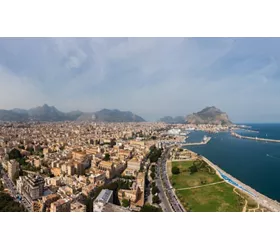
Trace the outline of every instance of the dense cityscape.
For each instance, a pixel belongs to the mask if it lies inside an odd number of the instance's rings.
[[[163,123],[117,123],[67,122],[45,123],[36,122],[16,123],[5,122],[0,125],[0,153],[2,190],[1,194],[12,198],[12,205],[7,205],[5,209],[13,211],[62,212],[73,212],[122,211],[126,212],[137,211],[185,211],[171,189],[168,177],[164,176],[166,172],[166,161],[172,154],[171,150],[172,146],[176,148],[185,141],[187,135],[185,131],[197,129],[215,132],[228,129],[228,127],[208,125],[170,125]],[[191,153],[177,156],[186,159],[193,157]]]

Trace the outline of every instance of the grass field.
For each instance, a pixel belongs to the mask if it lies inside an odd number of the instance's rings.
[[[187,211],[202,212],[237,212],[242,211],[245,202],[246,201],[233,192],[233,187],[226,182],[208,186],[204,186],[212,183],[221,182],[222,179],[216,174],[214,170],[204,163],[199,164],[198,172],[190,174],[189,168],[193,165],[194,161],[185,161],[183,162],[172,162],[172,167],[176,166],[180,169],[180,173],[177,175],[172,175],[171,179],[173,186],[176,190],[176,194]],[[202,186],[197,188],[192,189],[180,190],[176,189],[196,187],[197,186]]]
[[[244,205],[244,201],[237,195],[233,191],[232,186],[226,183],[221,183],[216,185],[194,189],[176,191],[177,196],[181,200],[182,204],[188,211],[199,212],[241,212]]]
[[[184,161],[182,162],[172,162],[172,167],[177,166],[180,170],[180,174],[176,175],[172,175],[171,179],[172,183],[172,186],[177,189],[198,186],[205,184],[208,184],[221,181],[222,180],[210,167],[205,165],[201,167],[199,171],[193,174],[190,174],[189,169],[192,165],[193,165],[194,161]]]

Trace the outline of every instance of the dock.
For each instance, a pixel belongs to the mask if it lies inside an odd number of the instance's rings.
[[[204,145],[208,143],[211,139],[211,137],[207,137],[207,139],[200,142],[192,143],[184,143],[180,145],[182,146],[191,146]]]

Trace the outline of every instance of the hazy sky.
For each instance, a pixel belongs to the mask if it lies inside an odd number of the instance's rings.
[[[279,67],[280,59],[280,39],[272,38],[206,38],[76,38],[12,39],[0,38],[0,109],[23,108],[29,108],[47,103],[55,106],[62,111],[80,110],[85,111],[96,111],[103,108],[114,108],[133,112],[148,120],[155,120],[166,115],[184,115],[196,112],[207,106],[215,106],[228,113],[233,122],[280,122],[280,71]]]

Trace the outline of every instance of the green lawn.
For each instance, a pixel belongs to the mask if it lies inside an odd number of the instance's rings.
[[[184,188],[198,186],[205,184],[208,184],[216,182],[221,181],[221,178],[208,166],[204,165],[200,167],[199,171],[191,175],[188,169],[193,165],[194,161],[184,161],[182,162],[172,162],[172,167],[178,167],[180,170],[180,174],[176,175],[172,175],[171,179],[172,185],[175,189]]]
[[[238,212],[242,211],[243,206],[244,202],[240,197],[233,192],[233,187],[227,183],[221,183],[216,185],[187,190],[175,191],[182,204],[188,211],[199,212]]]
[[[171,180],[173,186],[176,190],[176,193],[182,204],[187,211],[202,212],[237,212],[242,211],[244,204],[244,200],[239,197],[238,195],[233,192],[233,187],[227,183],[221,183],[214,185],[185,190],[177,190],[178,189],[206,185],[211,183],[220,182],[221,178],[217,175],[213,169],[209,167],[206,163],[202,162],[198,165],[198,172],[190,174],[189,168],[193,165],[194,161],[185,161],[181,162],[172,162],[172,167],[176,166],[180,169],[180,173],[177,175],[172,175]]]

